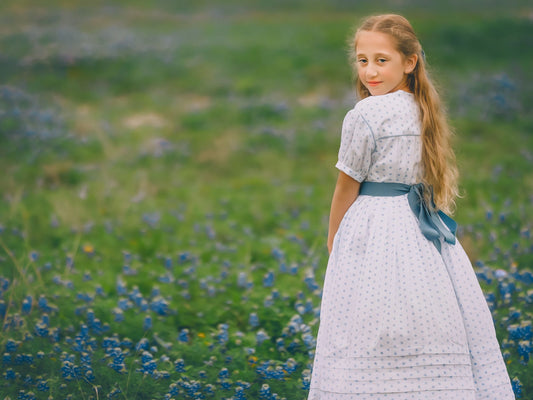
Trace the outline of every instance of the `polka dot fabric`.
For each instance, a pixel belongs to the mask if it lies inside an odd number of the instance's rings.
[[[346,213],[335,237],[325,276],[318,337],[308,400],[506,400],[515,398],[495,334],[492,317],[469,260],[459,242],[453,245],[442,242],[442,254],[424,237],[410,208],[406,195],[393,197],[381,197],[360,195]],[[417,183],[420,179],[420,132],[418,108],[413,96],[406,92],[399,91],[382,96],[373,96],[359,102],[344,120],[337,168],[359,181]]]

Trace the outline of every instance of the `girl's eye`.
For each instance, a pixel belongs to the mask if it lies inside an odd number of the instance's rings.
[[[387,60],[383,58],[379,58],[378,61],[380,63],[385,63]]]
[[[365,59],[359,59],[358,62],[362,64],[366,64],[367,60]]]

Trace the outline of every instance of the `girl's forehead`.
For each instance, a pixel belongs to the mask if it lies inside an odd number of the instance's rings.
[[[385,33],[374,31],[362,31],[357,34],[356,43],[356,48],[357,52],[363,52],[372,51],[370,52],[396,51],[396,45],[394,39],[391,35]]]

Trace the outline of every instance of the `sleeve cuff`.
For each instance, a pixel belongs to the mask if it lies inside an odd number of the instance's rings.
[[[364,181],[366,177],[350,168],[344,164],[340,161],[338,161],[335,166],[338,169],[354,179],[355,180],[361,183],[362,182]]]

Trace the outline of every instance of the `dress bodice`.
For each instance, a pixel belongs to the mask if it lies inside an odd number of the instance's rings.
[[[419,109],[413,94],[399,90],[389,94],[377,96],[371,96],[358,102],[353,109],[348,112],[343,122],[341,143],[339,153],[339,157],[336,167],[358,181],[393,182],[412,184],[420,182],[421,178],[421,127]]]

